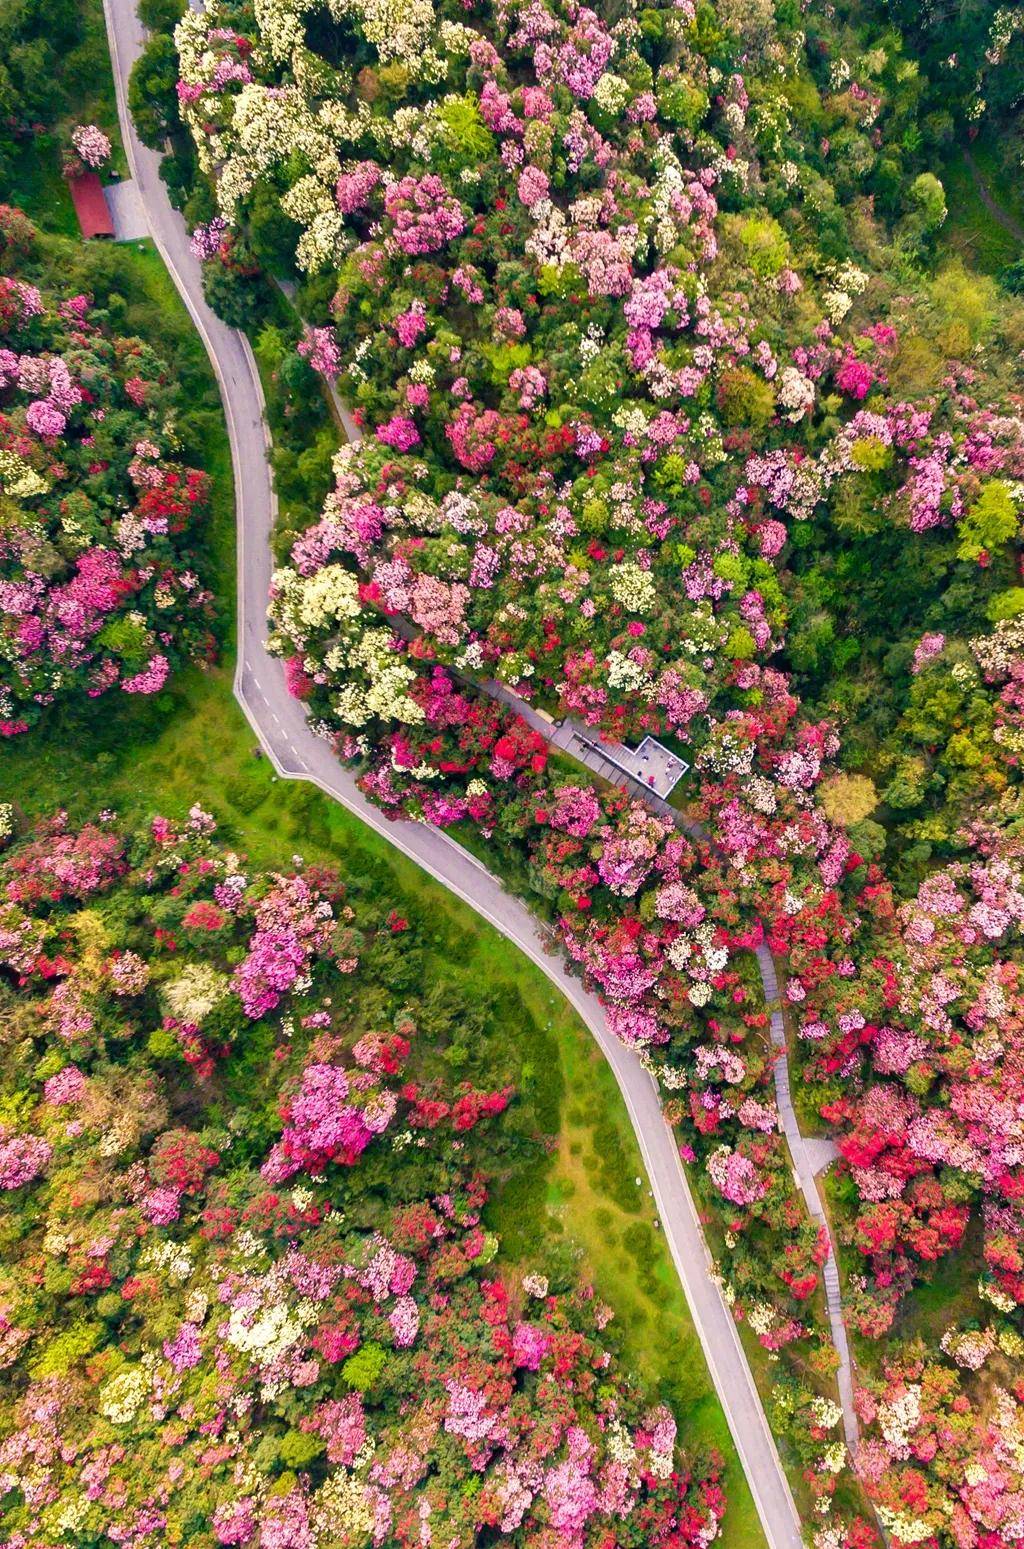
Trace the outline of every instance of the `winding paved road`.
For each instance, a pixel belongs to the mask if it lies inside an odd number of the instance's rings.
[[[346,807],[501,932],[547,974],[581,1016],[611,1066],[624,1099],[649,1178],[656,1206],[770,1549],[800,1549],[802,1538],[798,1513],[733,1321],[712,1274],[713,1266],[672,1134],[664,1120],[656,1087],[636,1056],[610,1033],[600,1001],[568,973],[551,940],[523,903],[508,894],[478,861],[442,832],[412,823],[390,823],[360,792],[352,775],[339,765],[328,746],[309,729],[303,707],[287,693],[281,665],[265,651],[265,614],[272,565],[270,539],[277,508],[268,467],[262,388],[248,340],[215,317],[204,303],[199,262],[192,256],[184,223],[170,205],[159,172],[159,156],[139,142],[127,111],[128,77],[145,39],[131,0],[103,0],[124,146],[154,241],[202,337],[220,385],[230,438],[236,491],[239,633],[235,694],[258,739],[281,776],[309,780]]]

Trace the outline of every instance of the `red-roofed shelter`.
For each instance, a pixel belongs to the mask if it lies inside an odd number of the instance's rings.
[[[86,170],[80,174],[68,178],[68,184],[83,238],[113,238],[115,233],[110,211],[107,204],[100,179],[95,170]]]

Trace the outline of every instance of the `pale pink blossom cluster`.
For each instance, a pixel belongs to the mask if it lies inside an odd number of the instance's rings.
[[[69,1064],[54,1076],[48,1078],[44,1084],[44,1097],[46,1102],[53,1106],[63,1106],[74,1105],[80,1101],[85,1091],[86,1079],[82,1071],[75,1064]]]
[[[151,695],[158,693],[164,686],[170,673],[170,664],[168,658],[161,653],[156,653],[150,659],[146,667],[139,672],[124,678],[121,684],[122,691],[131,694]]]
[[[109,160],[112,149],[110,138],[95,124],[77,125],[72,131],[71,138],[75,150],[82,161],[90,168],[99,168]]]
[[[766,1193],[767,1185],[750,1158],[727,1146],[721,1145],[711,1154],[706,1164],[709,1177],[724,1198],[736,1205],[746,1206],[757,1202]]]

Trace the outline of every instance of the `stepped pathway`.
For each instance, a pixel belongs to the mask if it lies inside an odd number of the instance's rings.
[[[280,664],[265,651],[266,601],[272,565],[270,539],[277,507],[269,472],[262,388],[248,341],[211,314],[203,298],[200,265],[190,251],[186,228],[170,204],[158,172],[160,157],[139,142],[126,107],[129,75],[146,39],[131,0],[103,0],[122,135],[131,170],[151,234],[206,347],[221,390],[229,434],[236,491],[239,619],[235,696],[280,776],[311,781],[376,831],[507,937],[548,975],[580,1015],[612,1068],[630,1117],[669,1248],[770,1549],[802,1549],[799,1515],[729,1309],[722,1298],[674,1137],[663,1119],[658,1091],[636,1055],[610,1034],[601,1002],[570,975],[551,938],[522,902],[511,896],[476,859],[444,833],[410,822],[390,823],[361,793],[352,774],[340,766],[327,745],[310,730],[302,704],[288,696]],[[527,720],[536,717],[552,741],[607,777],[599,751],[570,745],[580,733],[565,722],[558,728],[527,707]],[[346,433],[357,433],[346,413]]]
[[[774,1069],[777,1101],[781,1124],[789,1146],[796,1180],[811,1216],[825,1228],[829,1238],[829,1255],[823,1267],[823,1278],[832,1340],[839,1356],[837,1379],[847,1445],[854,1451],[859,1439],[858,1423],[853,1400],[852,1366],[846,1327],[842,1312],[841,1286],[830,1226],[816,1179],[817,1174],[837,1156],[836,1146],[830,1140],[818,1137],[806,1138],[802,1135],[792,1101],[786,1032],[775,963],[767,944],[761,944],[756,953],[770,1019],[772,1044],[779,1052]]]

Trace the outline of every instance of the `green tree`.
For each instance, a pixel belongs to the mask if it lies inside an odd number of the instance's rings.
[[[176,88],[178,79],[178,58],[173,40],[168,34],[160,33],[150,38],[132,70],[129,85],[129,108],[140,138],[149,148],[158,149],[169,135],[181,126]]]
[[[433,159],[441,171],[456,175],[466,168],[485,166],[495,155],[495,141],[491,132],[481,119],[475,97],[451,95],[445,98],[437,110],[436,118],[440,141],[433,149]]]
[[[960,525],[957,555],[962,560],[977,560],[983,552],[992,551],[1016,535],[1019,523],[1017,509],[1009,484],[1002,480],[990,480],[985,483],[978,498]]]
[[[998,282],[1003,289],[1013,296],[1024,296],[1024,259],[1019,259],[1003,269],[998,276]]]
[[[666,85],[659,85],[657,94],[659,111],[667,122],[692,131],[698,127],[708,111],[709,101],[707,94],[698,87],[682,80],[678,80]]]
[[[137,10],[139,19],[146,28],[152,32],[172,32],[187,9],[187,0],[138,0]]]
[[[916,177],[911,187],[911,197],[920,211],[927,228],[931,230],[941,225],[946,218],[947,208],[944,188],[940,180],[930,172],[923,172]]]
[[[302,228],[282,211],[280,201],[281,193],[268,179],[260,179],[254,189],[248,205],[248,240],[253,254],[270,273],[288,277],[295,273],[295,255]]]
[[[1024,587],[1012,587],[994,594],[989,600],[986,607],[987,618],[993,623],[1017,617],[1024,613]]]
[[[387,1363],[387,1353],[379,1344],[368,1342],[346,1360],[342,1368],[342,1377],[353,1388],[362,1393],[370,1391],[377,1383]]]
[[[775,395],[771,385],[745,366],[732,366],[722,372],[717,386],[717,399],[723,422],[730,427],[746,425],[762,428],[771,420],[775,409]]]
[[[215,259],[203,264],[203,288],[205,299],[218,316],[230,326],[245,330],[257,324],[265,311],[266,297],[263,280],[259,274],[248,274]]]
[[[789,245],[785,233],[772,216],[751,216],[743,221],[739,230],[739,237],[752,271],[761,279],[777,275],[789,260]]]

